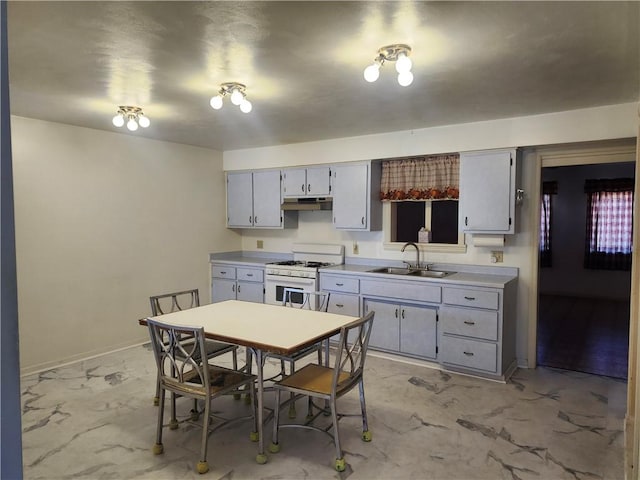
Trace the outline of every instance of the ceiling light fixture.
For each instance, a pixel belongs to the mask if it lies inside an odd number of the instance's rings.
[[[249,113],[252,109],[252,104],[246,98],[246,86],[243,84],[235,82],[227,82],[221,84],[217,95],[213,96],[210,101],[211,107],[216,110],[221,109],[223,105],[223,98],[229,94],[232,104],[239,106],[240,110],[245,113]]]
[[[394,44],[383,47],[378,50],[378,54],[371,65],[367,66],[364,71],[364,77],[367,82],[374,82],[379,78],[380,68],[388,61],[395,61],[398,74],[398,83],[402,86],[409,86],[413,81],[413,75],[411,72],[412,62],[409,57],[411,53],[411,47],[405,44]]]
[[[140,107],[132,106],[119,106],[117,113],[112,120],[113,125],[117,127],[121,127],[125,125],[125,119],[127,127],[130,131],[136,131],[139,126],[146,128],[150,126],[150,121],[148,117],[144,115]]]

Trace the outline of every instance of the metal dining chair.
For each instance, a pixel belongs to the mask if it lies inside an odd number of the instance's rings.
[[[283,291],[283,298],[282,305],[286,307],[306,309],[326,312],[328,308],[330,293],[316,291],[312,292],[294,288],[285,288]],[[318,364],[322,364],[322,343],[317,343],[299,351],[289,356],[274,354],[269,354],[269,357],[280,359],[280,372],[273,378],[283,378],[287,375],[285,365],[289,364],[289,373],[292,374],[295,370],[295,363],[300,360],[312,354],[317,353],[317,358]],[[289,418],[296,418],[295,403],[292,396],[292,400],[289,405]],[[325,348],[325,354],[328,359],[329,349],[328,339]]]
[[[199,289],[192,289],[183,291],[151,296],[150,301],[152,316],[155,317],[165,314],[192,308],[200,306],[199,293]],[[209,360],[229,352],[232,354],[232,360],[233,370],[237,370],[237,354],[238,346],[213,340],[205,339],[205,357]],[[160,387],[157,383],[156,390],[156,394],[154,398],[154,405],[159,405],[159,391]]]
[[[165,452],[162,441],[163,427],[178,424],[175,409],[171,409],[171,420],[168,425],[164,425],[165,392],[170,392],[173,406],[176,396],[185,396],[204,403],[204,413],[201,424],[202,434],[200,458],[196,468],[199,473],[204,473],[210,470],[206,459],[207,453],[207,445],[209,434],[225,425],[235,421],[253,417],[253,430],[250,436],[252,441],[258,441],[258,428],[256,416],[255,385],[256,376],[235,370],[213,365],[201,361],[206,345],[203,327],[175,326],[148,318],[147,322],[153,351],[157,366],[158,384],[160,388],[156,440],[153,449],[154,455]],[[211,401],[220,396],[239,392],[240,387],[250,390],[252,414],[247,416],[228,419],[212,413]],[[196,424],[192,416],[187,416],[183,421]],[[212,418],[219,420],[214,426],[211,422]]]
[[[369,442],[372,438],[368,426],[363,379],[364,366],[375,312],[371,311],[364,317],[358,319],[342,327],[333,366],[309,364],[274,384],[276,395],[276,405],[279,405],[281,392],[287,392],[300,396],[306,396],[323,400],[328,404],[328,408],[319,408],[317,412],[303,424],[280,424],[279,408],[275,408],[272,440],[270,451],[275,454],[280,450],[279,439],[279,430],[283,428],[303,428],[323,432],[330,436],[334,442],[336,451],[335,469],[340,472],[345,470],[346,464],[340,442],[338,421],[345,416],[360,416],[362,421],[362,441]],[[361,414],[340,414],[337,409],[337,400],[358,385],[359,391]],[[332,423],[328,428],[322,428],[313,423],[321,414],[331,415]],[[333,434],[329,431],[333,427]]]

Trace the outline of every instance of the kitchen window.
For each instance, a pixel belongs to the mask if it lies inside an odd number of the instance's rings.
[[[429,237],[429,243],[458,244],[459,240],[458,223],[458,202],[453,200],[444,200],[440,201],[409,201],[395,202],[391,203],[392,216],[395,220],[395,227],[391,232],[391,242],[420,242],[418,232],[424,228]]]
[[[618,179],[590,179],[585,181],[585,192],[587,196],[587,212],[584,267],[588,269],[627,270],[631,269],[633,222],[633,178],[622,178]]]

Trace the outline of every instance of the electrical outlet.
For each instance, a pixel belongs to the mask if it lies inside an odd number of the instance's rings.
[[[491,263],[502,263],[503,261],[503,251],[492,251],[491,254]]]
[[[264,247],[264,245],[263,240],[257,240],[257,249],[263,249]]]
[[[359,248],[358,243],[354,241],[353,244],[353,254],[355,255],[359,254]]]

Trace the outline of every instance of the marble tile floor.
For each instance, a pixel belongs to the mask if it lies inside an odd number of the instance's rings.
[[[22,378],[24,479],[178,479],[201,478],[233,480],[244,479],[544,479],[623,479],[623,422],[626,405],[626,382],[616,379],[554,369],[518,370],[509,383],[503,384],[370,356],[364,378],[372,443],[362,442],[359,418],[345,418],[339,425],[348,469],[340,474],[333,469],[335,450],[328,436],[300,429],[281,430],[279,454],[270,454],[267,465],[255,464],[256,444],[249,441],[250,421],[244,421],[217,431],[210,438],[208,451],[209,473],[200,476],[195,470],[200,444],[200,429],[185,424],[175,431],[164,430],[165,454],[156,456],[151,451],[155,436],[157,408],[153,404],[155,366],[149,346],[140,346]],[[214,409],[244,414],[250,407],[226,396],[214,404]],[[340,410],[358,412],[358,397],[356,390],[342,399]],[[188,412],[192,402],[180,398],[178,405]],[[306,407],[299,401],[298,416],[302,421]],[[271,440],[271,423],[266,426],[266,446]],[[274,401],[270,393],[265,401]]]

